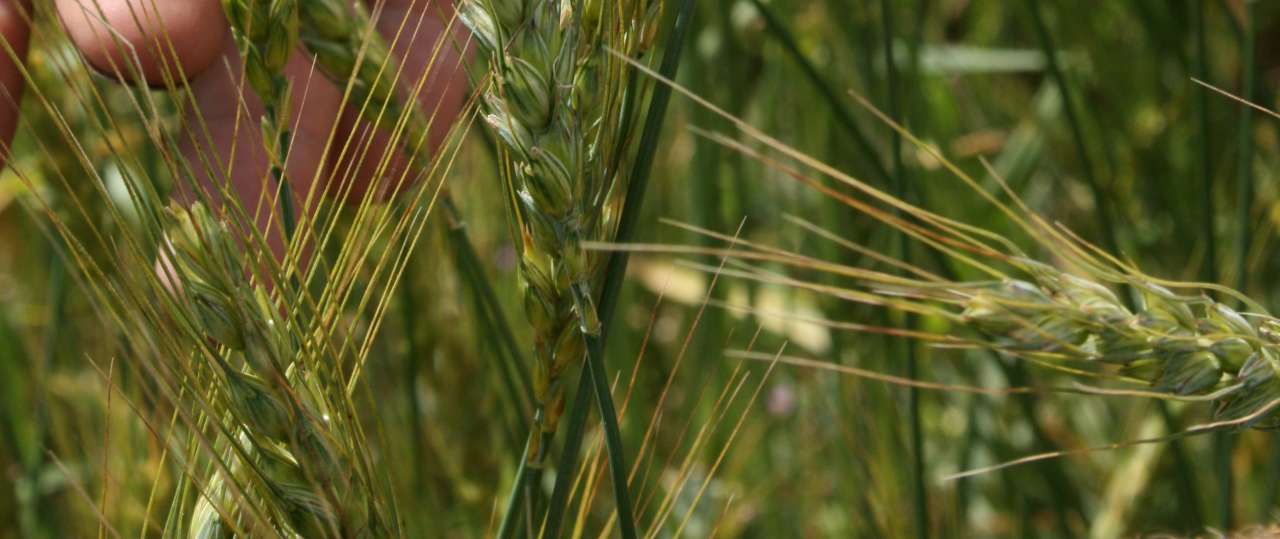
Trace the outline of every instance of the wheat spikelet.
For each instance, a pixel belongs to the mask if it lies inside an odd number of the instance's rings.
[[[546,452],[544,439],[555,432],[563,407],[562,375],[567,367],[578,362],[584,355],[583,335],[600,331],[592,296],[599,256],[582,248],[583,241],[612,239],[620,192],[625,190],[625,179],[617,173],[628,154],[628,99],[638,101],[635,88],[626,88],[626,64],[611,56],[607,48],[629,57],[639,56],[651,44],[660,2],[632,1],[611,3],[595,1],[534,2],[519,0],[469,0],[463,3],[459,14],[489,57],[489,85],[486,97],[486,121],[506,147],[513,175],[506,185],[519,232],[521,281],[526,313],[534,330],[534,392],[540,406],[534,418],[538,424],[529,452],[531,462],[538,463]]]
[[[276,109],[284,103],[287,81],[283,73],[289,57],[298,39],[299,25],[298,0],[223,0],[223,5],[241,56],[244,62],[246,79],[250,86],[263,99],[266,110]]]

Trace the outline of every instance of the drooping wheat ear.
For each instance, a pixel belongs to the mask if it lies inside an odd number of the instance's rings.
[[[464,0],[459,13],[489,59],[486,120],[505,146],[512,174],[506,183],[519,235],[525,310],[534,330],[536,421],[539,425],[530,445],[530,462],[540,462],[545,451],[543,439],[554,433],[563,409],[562,376],[566,368],[582,359],[584,351],[583,334],[596,334],[600,329],[592,298],[600,257],[582,248],[583,241],[612,239],[616,216],[626,180],[618,174],[629,154],[630,120],[643,85],[629,85],[627,65],[610,54],[610,49],[628,57],[638,57],[652,42],[661,2],[643,0],[599,1]]]
[[[191,354],[196,362],[207,366],[217,389],[208,403],[210,421],[219,422],[222,468],[212,476],[188,526],[192,537],[205,537],[237,528],[237,520],[245,516],[244,504],[259,502],[267,509],[266,522],[254,522],[253,526],[265,525],[286,536],[325,537],[385,536],[395,521],[388,519],[359,456],[360,441],[349,421],[353,416],[327,388],[336,382],[306,367],[316,363],[295,358],[294,336],[261,286],[244,284],[244,269],[236,255],[237,244],[229,224],[215,217],[198,202],[189,209],[170,206],[169,246],[173,256],[173,272],[180,282],[198,330],[211,341]],[[225,483],[233,481],[243,493],[240,498],[228,496]]]
[[[1280,414],[1266,413],[1280,400],[1280,321],[1262,314],[1241,315],[1238,311],[1207,296],[1180,296],[1164,287],[1136,277],[1124,283],[1139,292],[1134,310],[1128,309],[1111,289],[1096,281],[1027,260],[1014,261],[1028,273],[1030,280],[1009,279],[960,287],[946,293],[959,301],[959,319],[985,336],[992,347],[1012,354],[1106,364],[1119,370],[1116,374],[1148,384],[1155,392],[1175,396],[1208,396],[1218,403],[1215,416],[1222,421],[1249,419],[1250,426],[1280,427]]]
[[[287,161],[290,137],[289,120],[289,85],[284,71],[293,48],[298,41],[299,25],[298,0],[223,0],[223,6],[244,65],[245,77],[250,87],[263,102],[262,135],[271,159],[271,173],[278,186],[277,197],[280,201],[284,228],[287,236],[291,236],[295,222],[293,194],[284,174],[284,166]]]
[[[959,223],[894,198],[862,183],[850,184],[913,215],[920,224],[898,219],[853,199],[844,199],[887,226],[901,230],[995,280],[955,281],[944,279],[923,269],[878,256],[920,277],[901,277],[867,269],[816,263],[812,259],[752,246],[745,258],[774,259],[855,279],[870,290],[835,289],[792,279],[782,279],[786,284],[834,294],[844,299],[942,318],[975,331],[980,337],[971,341],[957,335],[941,339],[946,346],[962,342],[1028,360],[1078,376],[1112,381],[1127,386],[1117,390],[1082,387],[1081,391],[1138,395],[1162,399],[1214,402],[1217,425],[1280,428],[1280,322],[1239,292],[1216,285],[1162,281],[1032,217],[1019,223],[1045,248],[1057,254],[1068,271],[1029,258],[1009,240],[984,230]],[[744,273],[750,278],[779,283],[778,275],[755,269]],[[1213,298],[1211,293],[1247,307],[1245,313]],[[1132,307],[1120,299],[1119,290],[1133,291]],[[914,338],[933,339],[932,334],[909,332]],[[997,269],[1002,264],[1013,271]]]
[[[707,134],[716,141],[756,159],[875,220],[910,237],[967,268],[995,279],[983,281],[954,281],[853,245],[869,257],[908,271],[908,277],[828,263],[774,249],[752,246],[746,254],[730,251],[730,256],[779,261],[855,279],[863,289],[831,288],[754,269],[739,273],[745,276],[833,294],[847,300],[942,317],[982,335],[974,344],[1079,375],[1142,385],[1143,389],[1122,388],[1119,393],[1166,399],[1214,402],[1217,422],[1203,428],[1237,426],[1280,427],[1280,320],[1238,291],[1214,284],[1162,280],[1142,273],[1135,265],[1106,253],[1031,211],[993,171],[988,169],[1014,203],[1004,203],[946,157],[856,95],[861,104],[922,151],[932,155],[968,187],[1016,225],[1043,250],[1053,253],[1064,270],[1029,258],[1025,250],[1005,236],[943,216],[900,199],[807,156],[715,108],[758,143],[804,164],[805,168],[792,167],[748,145],[719,134]],[[807,167],[859,193],[848,197],[808,175]],[[836,235],[809,224],[806,229],[850,246]],[[1134,292],[1132,308],[1116,292],[1121,289]],[[914,338],[931,339],[932,335],[909,331]],[[902,211],[902,219],[878,205]],[[1245,306],[1243,312],[1218,300]],[[944,338],[944,344],[956,344],[955,338]],[[699,231],[725,240],[713,232]]]

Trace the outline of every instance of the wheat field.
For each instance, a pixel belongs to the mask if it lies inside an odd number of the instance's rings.
[[[1280,363],[1280,257],[1270,255],[1280,227],[1280,95],[1280,4],[1259,0],[916,0],[0,0],[0,538],[127,537],[1267,537],[1280,517]]]

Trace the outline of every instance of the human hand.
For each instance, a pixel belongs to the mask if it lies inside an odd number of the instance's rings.
[[[270,200],[275,191],[269,177],[270,163],[258,124],[263,105],[241,80],[241,61],[219,0],[54,0],[58,18],[87,63],[104,75],[126,82],[159,86],[185,80],[192,92],[182,116],[187,121],[175,140],[198,185],[209,186],[229,182],[232,193],[245,208],[255,208],[262,197]],[[352,201],[388,193],[369,193],[377,174],[397,179],[410,164],[404,152],[389,148],[390,129],[373,128],[351,107],[343,107],[343,90],[326,79],[303,48],[296,47],[284,72],[291,86],[290,122],[292,135],[285,173],[300,208],[309,193],[339,194]],[[433,119],[429,144],[437,148],[461,110],[465,89],[459,52],[448,42],[437,51],[436,43],[449,31],[447,20],[453,9],[427,0],[366,0],[378,30],[389,44],[400,69],[400,88],[405,96],[426,77],[415,97]],[[0,98],[0,140],[7,149],[15,130],[23,79],[19,66],[6,54],[0,54],[0,85],[11,99]],[[31,21],[29,0],[0,0],[0,34],[21,58],[25,54]],[[283,251],[283,238],[277,229],[268,231],[268,241],[277,255]],[[260,211],[256,221],[264,231],[272,213]],[[196,199],[190,189],[178,189],[177,198],[186,201]],[[383,155],[388,156],[386,169],[379,170]],[[314,196],[306,208],[315,207]]]

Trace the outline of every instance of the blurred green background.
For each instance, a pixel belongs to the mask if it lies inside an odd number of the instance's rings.
[[[1280,220],[1278,121],[1194,83],[1193,77],[1275,110],[1280,69],[1280,3],[1237,0],[1132,0],[1108,2],[969,0],[699,0],[678,81],[689,89],[787,144],[876,186],[888,186],[891,131],[852,99],[851,91],[887,110],[895,97],[908,128],[994,192],[1000,188],[979,161],[985,158],[1031,208],[1157,276],[1234,285],[1268,306],[1280,299],[1280,257],[1270,255]],[[629,401],[622,433],[631,458],[644,464],[632,487],[639,521],[648,528],[668,497],[675,513],[654,529],[657,535],[772,537],[1062,537],[1231,530],[1275,520],[1280,481],[1276,434],[1251,431],[1054,459],[951,482],[943,475],[1037,453],[1157,436],[1204,419],[1208,410],[1131,398],[1070,395],[1001,397],[944,391],[920,392],[927,529],[919,529],[905,388],[826,371],[781,365],[771,373],[754,403],[749,398],[767,367],[724,351],[748,348],[771,354],[787,342],[787,353],[897,375],[905,374],[905,341],[796,321],[795,316],[880,324],[902,324],[897,315],[803,292],[722,277],[716,284],[686,263],[717,259],[635,256],[608,349],[608,363]],[[32,54],[33,73],[68,114],[55,119],[29,97],[12,159],[37,189],[10,169],[0,179],[0,537],[86,537],[98,534],[99,511],[122,536],[155,534],[143,524],[161,447],[137,418],[137,375],[128,370],[129,339],[96,313],[51,229],[44,203],[65,212],[64,220],[111,226],[106,200],[77,183],[77,168],[88,162],[109,179],[127,151],[154,161],[138,132],[157,120],[117,126],[110,133],[59,87],[98,88],[109,105],[127,109],[129,91],[76,70],[69,48],[49,31]],[[361,395],[376,452],[395,469],[396,493],[414,537],[467,537],[487,533],[510,483],[522,435],[514,425],[530,411],[515,408],[495,365],[493,339],[477,330],[476,308],[453,261],[438,214],[397,297],[396,312],[381,329]],[[846,240],[909,258],[932,272],[954,271],[923,251],[899,252],[896,236],[866,217],[703,136],[691,128],[740,135],[723,119],[678,96],[672,103],[638,240],[693,245],[708,240],[661,221],[674,220],[843,263],[875,264],[794,224],[796,215]],[[489,147],[476,129],[451,178],[485,268],[522,343],[528,342],[516,289],[515,261]],[[902,157],[909,201],[1021,242],[1023,234],[924,151],[906,146]],[[920,348],[921,379],[994,388],[1051,383],[1055,374],[988,353]],[[608,519],[607,501],[586,512],[588,536]],[[716,404],[722,391],[739,383],[750,374],[729,407]],[[64,127],[85,143],[79,150],[59,141]],[[889,86],[889,59],[895,67],[896,92]],[[95,199],[97,207],[59,203]]]

